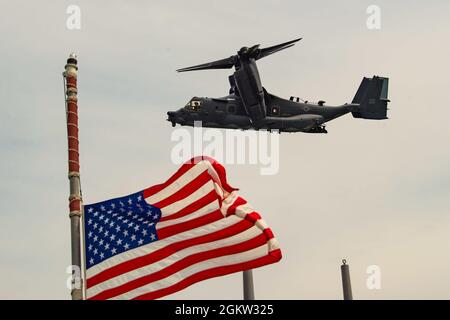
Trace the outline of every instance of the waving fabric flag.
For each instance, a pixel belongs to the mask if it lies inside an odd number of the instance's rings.
[[[235,189],[228,185],[224,168],[211,158],[199,157],[186,163],[166,182],[127,196],[85,206],[84,211],[87,299],[155,299],[174,293],[202,280],[258,267],[276,262],[281,259],[281,252],[272,232],[261,218],[244,199],[238,196]]]

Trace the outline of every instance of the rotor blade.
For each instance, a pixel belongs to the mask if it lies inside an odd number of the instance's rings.
[[[236,56],[231,56],[231,57],[211,62],[198,65],[179,69],[178,68],[177,72],[182,72],[199,70],[214,69],[227,69],[233,67],[236,61]]]
[[[288,48],[294,45],[296,45],[294,44],[302,39],[303,38],[299,38],[284,43],[269,47],[261,49],[260,49],[256,58],[256,60],[260,59],[274,53]]]

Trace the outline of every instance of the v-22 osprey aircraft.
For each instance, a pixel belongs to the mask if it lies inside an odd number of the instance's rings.
[[[180,72],[213,69],[228,69],[234,67],[235,71],[229,77],[230,89],[228,95],[220,98],[194,97],[182,108],[176,111],[167,113],[169,122],[174,126],[178,124],[185,126],[194,126],[194,122],[201,121],[203,127],[247,130],[251,129],[258,130],[264,129],[269,131],[288,132],[327,133],[324,123],[351,112],[354,118],[373,119],[387,119],[388,89],[388,78],[376,76],[369,78],[364,77],[351,103],[335,106],[325,105],[325,101],[320,101],[313,103],[296,98],[284,99],[270,93],[262,86],[257,66],[255,61],[292,46],[302,38],[300,38],[277,45],[265,48],[261,48],[257,45],[241,48],[237,54],[224,59],[176,70]]]

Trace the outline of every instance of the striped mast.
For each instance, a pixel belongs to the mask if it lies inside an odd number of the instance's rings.
[[[69,203],[69,214],[71,225],[71,245],[72,267],[72,287],[71,294],[72,300],[83,300],[83,290],[81,258],[81,232],[80,228],[82,212],[82,199],[80,179],[78,124],[77,86],[77,59],[76,55],[72,53],[67,60],[63,74],[65,86],[66,115],[68,144],[68,174],[70,190]]]

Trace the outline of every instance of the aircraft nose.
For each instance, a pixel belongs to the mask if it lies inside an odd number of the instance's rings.
[[[174,127],[176,124],[176,112],[173,112],[169,111],[168,113],[167,111],[168,119],[166,119],[172,123],[172,127]]]
[[[176,118],[177,113],[175,112],[170,111],[168,112],[167,113],[168,117],[168,121],[174,121]]]

